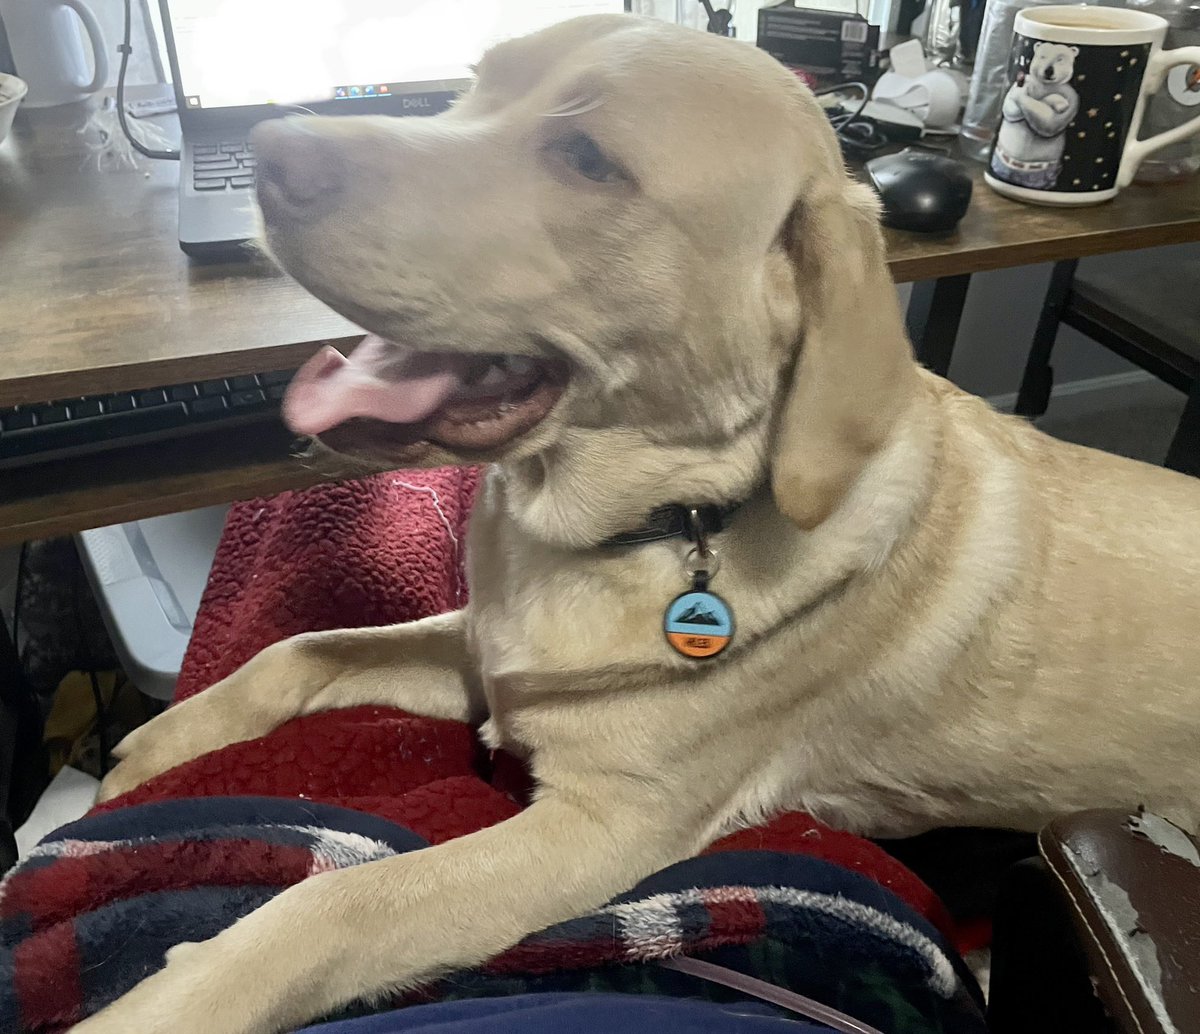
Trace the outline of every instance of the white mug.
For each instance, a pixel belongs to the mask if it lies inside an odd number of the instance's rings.
[[[109,72],[107,46],[103,33],[93,13],[82,0],[0,0],[0,16],[3,20],[18,75],[28,84],[29,91],[24,103],[26,107],[48,107],[81,100],[105,86]],[[81,40],[76,15],[83,26],[91,44],[93,71],[89,72],[87,58]]]
[[[1153,151],[1200,132],[1200,117],[1143,141],[1137,139],[1148,97],[1158,91],[1172,66],[1200,64],[1200,47],[1185,47],[1170,51],[1161,49],[1169,23],[1155,14],[1118,8],[1072,5],[1024,9],[1017,15],[1001,124],[995,136],[985,180],[995,191],[1018,200],[1047,205],[1085,205],[1108,201],[1131,182],[1140,163]]]

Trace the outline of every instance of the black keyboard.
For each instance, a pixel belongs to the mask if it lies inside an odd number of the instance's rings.
[[[278,422],[281,401],[294,370],[176,384],[152,389],[84,397],[0,409],[0,469],[32,465],[44,461],[111,450],[136,443],[185,437],[198,433],[264,421]]]
[[[193,146],[193,187],[200,191],[211,191],[252,188],[255,182],[256,159],[252,145],[244,142],[223,143]]]

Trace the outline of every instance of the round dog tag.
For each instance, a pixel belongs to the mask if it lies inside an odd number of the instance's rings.
[[[678,596],[668,607],[665,614],[664,630],[669,643],[681,655],[695,659],[704,659],[714,657],[723,651],[731,641],[734,629],[732,611],[722,598],[710,592],[693,590]]]

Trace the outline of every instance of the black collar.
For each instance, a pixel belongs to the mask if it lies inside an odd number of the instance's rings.
[[[743,504],[738,502],[722,506],[711,504],[669,504],[657,508],[650,513],[642,526],[615,535],[603,541],[601,546],[626,546],[639,545],[681,537],[691,541],[695,538],[690,515],[692,509],[697,512],[701,534],[706,537],[719,533],[727,527],[729,520]]]

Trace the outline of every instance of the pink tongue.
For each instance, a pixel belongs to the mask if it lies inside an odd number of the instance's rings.
[[[411,424],[429,418],[462,384],[458,374],[449,369],[425,371],[411,376],[397,375],[395,369],[395,346],[371,334],[347,358],[329,345],[306,363],[293,378],[283,401],[282,412],[285,423],[297,435],[318,435],[353,418],[366,417],[397,424]]]

